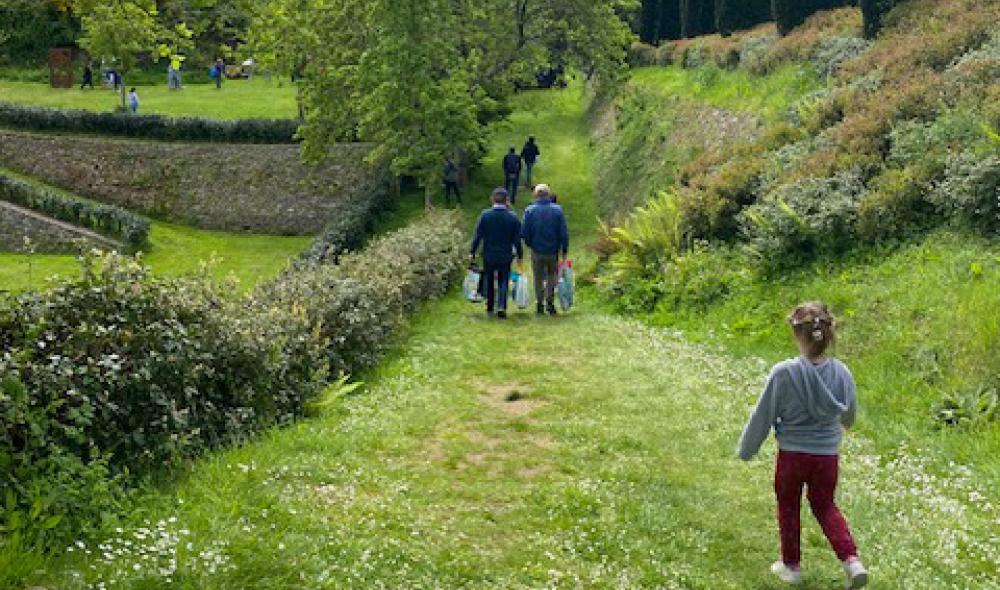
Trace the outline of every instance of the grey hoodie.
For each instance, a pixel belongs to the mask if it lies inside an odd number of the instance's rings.
[[[842,436],[842,427],[853,426],[857,411],[856,387],[852,375],[845,365],[836,359],[828,359],[817,366],[803,357],[783,361],[773,368],[765,388],[743,431],[737,452],[742,460],[750,460],[758,451],[773,426],[776,432],[779,449],[821,455],[837,455]]]

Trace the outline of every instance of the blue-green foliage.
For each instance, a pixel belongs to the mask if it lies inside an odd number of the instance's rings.
[[[121,240],[130,250],[135,251],[147,245],[150,228],[150,220],[117,206],[92,202],[77,198],[67,193],[52,191],[20,179],[0,174],[0,199],[8,201],[43,213],[51,217],[102,233]]]

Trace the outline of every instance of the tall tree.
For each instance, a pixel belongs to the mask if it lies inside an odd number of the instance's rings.
[[[394,173],[417,177],[429,195],[439,185],[442,157],[456,148],[478,155],[490,125],[504,112],[507,99],[518,83],[533,82],[538,70],[562,65],[594,76],[607,88],[625,73],[625,50],[633,37],[620,11],[638,6],[630,0],[267,0],[254,22],[250,36],[256,56],[301,74],[305,121],[301,131],[305,156],[312,161],[325,157],[329,143],[357,138],[376,144],[370,158],[388,162]]]
[[[642,0],[639,23],[639,32],[640,40],[646,43],[654,43],[660,40],[659,26],[660,8],[660,0]]]
[[[715,20],[714,16],[715,0],[680,0],[680,13],[681,37],[688,38],[709,33],[715,31]]]
[[[895,6],[898,0],[860,0],[860,4],[863,16],[865,37],[871,39],[875,37],[881,28],[884,15]]]
[[[668,39],[672,40],[682,38],[681,31],[681,23],[680,0],[660,0],[659,12],[658,31],[660,40]]]
[[[771,0],[715,0],[716,30],[725,36],[736,30],[750,28],[758,24],[771,20]]]
[[[158,12],[154,0],[77,0],[73,8],[81,21],[83,33],[78,42],[92,57],[104,59],[114,64],[122,77],[121,93],[122,109],[125,109],[124,78],[135,65],[139,56],[144,54],[151,55],[156,59],[173,57],[190,45],[191,32],[181,21],[172,30],[162,26],[157,20]]]

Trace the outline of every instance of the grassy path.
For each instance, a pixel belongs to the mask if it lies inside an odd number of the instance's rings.
[[[367,379],[360,392],[331,396],[320,415],[241,448],[208,457],[173,486],[141,494],[122,523],[110,525],[104,546],[84,545],[49,567],[57,587],[186,588],[591,588],[744,589],[778,588],[765,571],[776,552],[768,459],[743,466],[732,459],[736,436],[768,367],[758,360],[732,358],[587,306],[555,319],[517,313],[506,323],[488,320],[478,308],[453,297],[430,306],[412,323],[405,347]],[[849,438],[841,499],[881,588],[997,588],[996,556],[998,507],[974,503],[983,486],[961,474],[932,474],[917,456],[875,456],[866,440]],[[510,140],[537,133],[544,156],[538,180],[551,182],[567,207],[577,249],[595,230],[586,128],[577,94],[532,94],[496,145],[498,155]],[[804,535],[807,589],[840,588],[840,571],[817,528],[808,521]],[[480,203],[485,202],[487,185],[472,187]],[[478,207],[466,200],[470,217]]]

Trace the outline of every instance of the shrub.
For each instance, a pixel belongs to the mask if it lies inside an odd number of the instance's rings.
[[[872,182],[872,189],[864,197],[860,205],[858,215],[858,232],[861,239],[870,244],[879,244],[888,240],[899,241],[919,234],[931,227],[935,212],[926,198],[929,182],[915,169],[891,169],[884,172]]]
[[[381,168],[382,173],[374,175],[364,188],[359,190],[354,197],[343,202],[334,218],[301,256],[303,260],[317,262],[337,262],[343,253],[359,248],[373,229],[377,220],[395,207],[394,191],[391,177],[386,168]]]
[[[974,426],[1000,420],[1000,395],[996,387],[980,387],[974,390],[948,393],[934,405],[934,413],[936,418],[943,423],[950,426]]]
[[[98,514],[128,477],[173,464],[209,448],[245,438],[273,424],[293,420],[321,390],[331,367],[338,373],[354,373],[374,364],[404,315],[420,302],[444,293],[456,277],[463,259],[464,242],[458,215],[438,213],[373,243],[368,249],[344,258],[339,266],[316,263],[293,270],[247,297],[233,297],[231,286],[215,284],[206,277],[155,279],[135,260],[115,255],[90,254],[85,258],[83,277],[47,291],[0,301],[0,466],[13,477],[0,478],[0,525],[6,530],[33,514],[24,534],[37,541],[54,529],[54,538],[100,519]]]
[[[8,201],[43,213],[51,217],[102,233],[121,240],[129,250],[136,251],[147,244],[150,228],[150,221],[125,209],[116,206],[91,202],[77,198],[69,194],[50,190],[20,179],[0,174],[0,199]]]
[[[871,42],[857,37],[838,37],[823,38],[814,49],[811,56],[810,61],[819,73],[826,78],[836,75],[844,63],[858,57],[871,47]]]
[[[676,46],[671,43],[665,43],[657,48],[654,59],[655,65],[663,67],[673,65],[676,61]]]
[[[294,143],[299,124],[298,120],[216,120],[200,118],[176,118],[157,115],[137,115],[127,113],[53,109],[25,106],[0,102],[0,126],[35,131],[82,133],[162,140],[273,144]]]
[[[847,251],[854,245],[855,225],[858,209],[865,189],[858,172],[841,172],[830,178],[810,178],[782,186],[739,214],[739,220],[743,234],[766,268],[786,267],[819,256],[833,255]]]
[[[645,67],[655,65],[657,56],[657,48],[649,44],[640,42],[634,42],[629,49],[627,58],[628,64],[632,67]]]
[[[951,155],[947,161],[944,179],[935,186],[928,197],[945,215],[965,223],[976,230],[995,235],[1000,233],[1000,156],[996,152],[980,154],[973,150],[965,150],[959,153]]]
[[[775,35],[759,35],[749,37],[742,42],[739,48],[740,64],[743,68],[752,73],[760,75],[766,74],[765,60],[767,56],[772,50],[779,38]]]

